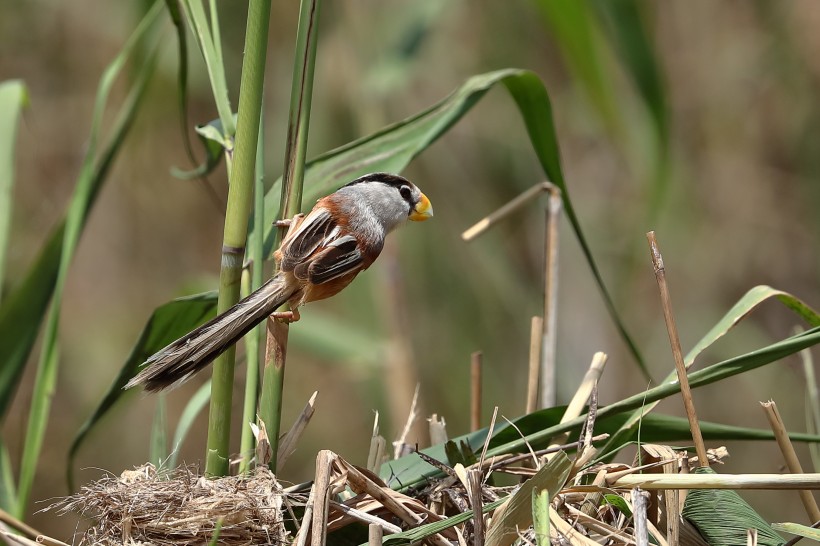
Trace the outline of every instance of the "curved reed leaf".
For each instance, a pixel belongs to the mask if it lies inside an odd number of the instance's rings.
[[[706,349],[727,333],[761,304],[771,299],[776,299],[793,311],[810,326],[815,327],[820,325],[820,315],[801,300],[790,294],[761,284],[749,290],[713,327],[693,348],[684,358],[687,368],[691,367],[697,357]],[[601,454],[614,453],[626,442],[634,436],[634,432],[642,418],[654,409],[658,402],[648,403],[634,412],[617,433],[612,436],[606,446],[602,449]],[[666,377],[665,382],[675,381],[677,377],[674,371]]]
[[[73,485],[73,472],[74,460],[79,449],[91,431],[125,392],[122,388],[137,372],[141,364],[150,356],[190,330],[192,324],[195,327],[205,322],[214,316],[217,302],[216,292],[208,292],[174,300],[161,306],[154,311],[142,331],[133,349],[114,381],[101,401],[76,434],[68,453],[67,470],[67,478],[70,490],[74,490]],[[176,450],[181,439],[178,431],[171,450]]]
[[[452,127],[493,87],[502,84],[514,100],[522,117],[534,151],[548,179],[561,188],[564,208],[590,268],[603,296],[609,313],[643,373],[648,377],[648,371],[636,346],[621,320],[597,267],[576,215],[563,174],[549,95],[541,79],[531,71],[519,69],[505,69],[471,77],[445,99],[416,115],[322,155],[308,163],[305,176],[304,201],[309,203],[328,193],[334,191],[353,178],[374,171],[401,172],[412,160]],[[266,217],[278,218],[280,178],[266,194]],[[265,252],[268,256],[273,250],[275,239],[275,229],[265,225]]]

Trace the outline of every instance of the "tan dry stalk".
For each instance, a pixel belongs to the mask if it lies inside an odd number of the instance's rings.
[[[429,423],[429,432],[432,446],[446,443],[448,441],[448,437],[446,429],[446,422],[443,417],[440,417],[435,413],[428,419]]]
[[[647,493],[639,488],[634,488],[631,493],[633,515],[634,521],[636,546],[648,546],[648,531],[647,508],[649,497]]]
[[[538,392],[542,342],[544,323],[543,317],[538,316],[533,316],[531,320],[531,327],[527,389],[526,408],[526,414],[532,413],[538,409]]]
[[[469,469],[467,472],[467,481],[468,489],[467,489],[470,505],[474,513],[473,522],[474,535],[473,546],[483,546],[485,533],[484,519],[482,511],[482,490],[483,472],[479,469]]]
[[[311,546],[324,546],[326,541],[329,506],[331,492],[329,487],[332,473],[332,465],[336,455],[330,451],[326,450],[322,450],[317,454],[316,463],[316,470],[314,484],[314,504],[311,528]]]
[[[657,242],[654,231],[650,231],[646,234],[649,243],[651,259],[659,289],[664,316],[679,382],[685,409],[692,433],[693,440],[701,467],[709,467],[707,453],[700,429],[689,384],[675,320],[671,305],[671,300],[665,274],[665,266]]]
[[[277,473],[280,473],[285,463],[295,450],[301,436],[315,412],[315,403],[319,392],[315,390],[291,428],[280,442],[279,453],[277,460]]]
[[[541,182],[523,192],[504,205],[488,215],[462,233],[462,241],[469,242],[482,234],[488,229],[500,221],[516,212],[525,205],[545,192],[549,192],[553,185],[548,182]]]
[[[356,468],[334,454],[333,461],[341,473],[346,475],[348,485],[354,492],[367,494],[380,503],[389,511],[406,523],[415,526],[423,522],[423,518],[410,510],[393,497],[400,494],[387,488],[379,486]],[[431,541],[439,546],[449,546],[449,542],[439,534],[430,537]],[[422,507],[421,503],[417,503]]]
[[[394,459],[397,459],[404,455],[411,453],[415,447],[407,443],[407,439],[418,417],[418,404],[420,388],[420,384],[416,383],[413,396],[411,402],[409,412],[400,436],[397,440],[393,442],[394,452]]]
[[[545,236],[544,297],[544,326],[542,339],[541,362],[541,408],[553,407],[556,402],[556,380],[557,314],[558,285],[559,221],[562,209],[561,190],[556,186],[550,185],[548,189],[549,197],[546,213]]]
[[[381,546],[383,537],[383,530],[381,526],[375,523],[371,523],[368,528],[368,542],[369,546]]]
[[[471,402],[470,413],[471,431],[474,432],[481,428],[482,383],[482,371],[483,355],[481,351],[472,352],[470,370],[471,382]]]
[[[358,509],[353,508],[342,503],[330,500],[330,507],[353,519],[372,525],[379,526],[383,531],[393,534],[402,532],[401,528],[374,515]],[[343,525],[333,525],[329,523],[328,530],[331,531]]]
[[[17,518],[16,518],[4,510],[0,509],[0,522],[1,522],[33,539],[43,534],[33,528]]]
[[[307,540],[308,532],[311,528],[310,522],[312,521],[315,501],[315,490],[316,488],[315,483],[310,489],[304,512],[303,519],[296,536],[293,542],[294,546],[305,546]]]
[[[384,455],[384,451],[386,444],[385,439],[380,435],[379,420],[380,415],[378,411],[375,411],[374,421],[367,461],[367,466],[368,470],[373,471],[374,467],[378,466]]]
[[[793,474],[803,474],[803,470],[793,446],[790,440],[785,426],[776,404],[773,400],[760,403],[772,429],[779,447],[789,470]],[[800,490],[799,495],[809,518],[812,523],[820,520],[820,510],[811,492],[807,490]]]
[[[574,546],[600,546],[599,544],[584,535],[563,519],[557,511],[551,505],[549,509],[550,529],[551,537],[554,531],[558,533],[555,538],[559,539],[561,544],[569,543]],[[561,540],[562,536],[567,542]]]
[[[488,449],[489,444],[493,434],[498,412],[498,406],[495,406],[489,427],[487,435],[478,464],[479,468],[483,467],[486,458],[486,454]]]
[[[607,360],[607,355],[602,352],[596,352],[593,357],[591,364],[562,417],[560,422],[564,423],[581,415],[582,411],[590,396],[602,373]],[[568,432],[556,437],[550,447],[566,442],[568,438]]]
[[[595,515],[603,497],[603,491],[597,491],[586,494],[584,499],[581,503],[581,512],[591,517]],[[606,470],[602,469],[597,472],[597,473],[590,485],[598,487],[603,487],[606,482]]]
[[[610,488],[631,488],[639,486],[644,489],[731,489],[788,490],[813,489],[820,489],[820,473],[782,474],[683,474],[671,475],[631,474],[607,483]],[[586,490],[586,486],[577,486],[572,489],[582,491]]]

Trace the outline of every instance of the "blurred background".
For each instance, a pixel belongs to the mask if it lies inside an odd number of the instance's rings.
[[[311,157],[430,107],[472,75],[509,66],[538,72],[550,93],[568,188],[595,257],[617,306],[656,380],[674,369],[644,235],[654,228],[661,244],[684,350],[688,350],[752,285],[770,284],[820,307],[818,244],[820,237],[820,151],[820,4],[811,0],[633,3],[634,12],[591,1],[563,14],[554,2],[435,1],[387,2],[360,0],[323,3],[310,136]],[[294,482],[310,479],[318,449],[332,449],[353,463],[365,464],[375,410],[388,441],[398,436],[418,382],[422,417],[435,412],[446,419],[451,437],[469,430],[469,354],[484,351],[484,424],[495,406],[509,419],[524,413],[530,318],[542,309],[544,199],[468,245],[459,240],[463,229],[544,178],[516,107],[502,87],[492,91],[405,172],[433,201],[436,219],[398,231],[377,263],[336,299],[308,306],[292,330],[283,427],[288,427],[314,390],[319,390],[317,412],[282,478]],[[190,168],[182,143],[176,97],[176,41],[169,21],[163,37],[163,56],[131,134],[92,213],[71,270],[62,311],[61,362],[55,401],[33,499],[40,501],[65,494],[66,451],[75,433],[112,383],[151,312],[170,298],[216,288],[224,210],[201,184],[172,178],[170,167]],[[7,290],[21,278],[66,207],[83,156],[98,78],[139,20],[145,4],[74,0],[0,1],[0,79],[24,79],[31,97],[19,133]],[[614,327],[568,223],[562,222],[558,327],[558,403],[568,402],[596,350],[611,356],[601,383],[600,403],[611,403],[648,386]],[[775,399],[789,429],[805,431],[804,382],[797,357],[694,392],[700,419],[766,429],[758,400]],[[156,398],[133,392],[104,420],[78,455],[77,480],[81,483],[144,463]],[[281,175],[298,2],[274,2],[266,88],[266,162],[269,182]],[[699,360],[704,365],[769,344],[790,334],[797,319],[778,304],[767,304]],[[232,104],[237,100],[246,5],[222,0],[221,21]],[[729,444],[731,457],[720,472],[780,472],[782,462],[773,444]],[[190,120],[200,125],[217,117],[200,56],[191,42]],[[34,369],[31,365],[2,431],[15,465],[25,427]],[[758,492],[743,495],[771,522],[803,514],[796,493]],[[652,49],[637,71],[625,61],[636,35],[620,36],[624,13],[638,16]],[[44,532],[66,538],[74,530],[75,518],[33,514],[29,521]],[[205,415],[181,449],[181,459],[194,463],[204,458]],[[204,374],[168,395],[170,425],[205,378]],[[220,201],[225,201],[226,179],[222,165],[208,178]],[[344,339],[352,351],[316,342],[317,337]],[[663,403],[658,411],[682,415],[678,398]],[[807,449],[797,446],[808,469]],[[241,379],[234,400],[241,405]],[[423,426],[415,436],[424,445]]]

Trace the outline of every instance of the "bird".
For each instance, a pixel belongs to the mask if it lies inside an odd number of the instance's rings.
[[[343,290],[360,273],[372,265],[382,250],[387,234],[408,220],[423,221],[433,217],[433,209],[429,198],[406,178],[395,174],[376,172],[359,177],[319,200],[308,214],[299,214],[281,225],[288,225],[288,230],[274,256],[279,272],[258,289],[221,314],[157,352],[144,362],[140,372],[125,385],[125,390],[142,384],[146,391],[155,392],[179,385],[204,368],[258,324],[270,316],[291,322],[299,319],[298,307],[307,303],[331,297]],[[292,310],[278,313],[277,309],[286,302]]]

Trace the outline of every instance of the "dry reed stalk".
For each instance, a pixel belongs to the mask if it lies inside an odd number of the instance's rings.
[[[471,402],[470,413],[471,431],[474,432],[481,428],[482,383],[482,371],[483,355],[481,351],[472,352],[470,370],[471,382]]]
[[[557,532],[556,538],[560,541],[559,544],[563,544],[568,543],[574,546],[600,546],[598,543],[587,537],[563,519],[557,511],[551,505],[549,509],[550,529],[551,537],[554,530]]]
[[[531,329],[529,355],[527,392],[526,405],[526,414],[532,413],[538,409],[538,396],[539,378],[544,321],[542,317],[538,316],[533,316],[531,320]]]
[[[644,489],[739,489],[784,490],[820,489],[820,473],[785,474],[688,474],[666,475],[633,474],[620,477],[612,481],[608,480],[608,488],[630,488],[638,486]],[[572,489],[581,491],[585,490],[585,486],[577,486]]]
[[[305,546],[306,544],[308,533],[311,528],[310,522],[312,521],[315,501],[315,484],[310,489],[308,497],[305,506],[302,523],[299,527],[297,534],[293,542],[294,546]]]
[[[516,212],[525,205],[545,192],[549,192],[553,185],[548,182],[541,182],[523,192],[501,207],[491,213],[463,232],[461,236],[463,241],[469,242],[500,221]]]
[[[467,471],[467,490],[471,508],[474,514],[473,521],[473,546],[483,546],[485,532],[484,519],[482,511],[482,482],[483,474],[480,469],[471,469]]]
[[[327,525],[330,497],[330,485],[332,470],[332,464],[337,455],[327,450],[322,450],[317,454],[316,463],[316,470],[314,482],[314,504],[311,528],[311,546],[324,546],[327,534]]]
[[[389,511],[406,523],[415,526],[423,522],[423,518],[407,508],[398,498],[414,500],[386,487],[378,485],[356,468],[337,455],[333,454],[333,463],[337,468],[340,475],[346,476],[348,486],[355,492],[369,495],[380,503]],[[449,546],[449,542],[439,534],[429,537],[433,543],[442,546]],[[416,500],[415,503],[431,517],[438,517]]]
[[[607,359],[607,354],[598,351],[593,357],[591,364],[581,384],[574,395],[563,415],[560,422],[563,423],[573,419],[581,415],[582,411],[601,375]],[[554,443],[550,447],[561,443],[565,443],[568,438],[568,433],[563,433],[555,439]]]
[[[17,535],[11,532],[0,529],[0,537],[1,537],[11,546],[40,546],[36,541],[21,535]]]
[[[484,464],[488,447],[493,434],[497,416],[498,412],[498,406],[495,406],[489,427],[487,435],[478,464],[480,469]]]
[[[581,512],[591,517],[596,513],[601,501],[603,497],[603,491],[597,491],[586,494],[580,504],[581,506]],[[597,473],[590,485],[602,488],[606,482],[606,470],[602,469],[597,472]]]
[[[545,236],[544,295],[544,326],[542,339],[541,362],[541,408],[553,407],[556,402],[556,380],[557,314],[558,283],[559,221],[562,209],[561,191],[558,187],[550,184],[548,189],[549,197],[546,213]]]
[[[365,511],[357,509],[335,501],[330,501],[330,509],[338,511],[351,519],[380,527],[383,531],[393,534],[402,532],[402,528]],[[347,524],[340,517],[336,520],[332,522],[329,518],[328,525],[328,532],[342,527]]]
[[[785,426],[776,404],[773,400],[760,403],[775,436],[775,438],[786,463],[787,467],[792,474],[802,474],[803,470],[793,446],[790,440]],[[820,510],[815,499],[810,491],[806,490],[800,490],[799,494],[805,510],[811,522],[820,521]]]
[[[633,516],[634,520],[636,546],[648,546],[648,525],[647,516],[648,494],[639,488],[633,488],[631,494]]]
[[[676,546],[679,542],[681,505],[678,490],[650,490],[650,520],[657,523],[659,519],[655,517],[659,512],[657,495],[662,493],[664,502],[663,519],[666,524],[667,535],[666,539],[670,545]],[[635,457],[640,461],[645,461],[651,464],[655,463],[659,465],[648,472],[659,471],[665,474],[677,474],[679,461],[675,451],[667,446],[652,444],[642,444],[640,450],[644,455],[639,452]]]
[[[285,463],[295,450],[299,440],[315,412],[315,403],[318,395],[318,391],[314,391],[301,413],[280,443],[279,451],[279,455],[277,459],[277,473],[281,472]]]
[[[371,523],[368,529],[368,542],[369,546],[381,546],[383,537],[383,530],[381,526],[377,524]]]
[[[446,443],[448,440],[448,435],[446,429],[446,420],[434,413],[428,420],[429,424],[429,432],[432,446]]]
[[[40,532],[7,512],[4,510],[0,509],[0,522],[18,531],[31,538],[35,539],[39,536],[44,536]]]
[[[35,540],[35,543],[39,545],[52,546],[69,546],[68,544],[59,540],[49,537],[45,535],[38,535]]]
[[[413,451],[413,446],[407,443],[407,439],[418,416],[418,402],[420,389],[420,385],[418,382],[415,387],[414,394],[411,401],[409,413],[399,438],[393,442],[394,452],[394,460]],[[436,445],[434,441],[433,445]]]
[[[607,524],[584,512],[571,505],[566,505],[566,509],[576,522],[585,528],[607,537],[620,541],[626,544],[635,544],[634,537],[622,530]]]
[[[650,231],[646,234],[649,243],[651,259],[659,289],[663,311],[680,387],[685,409],[692,433],[694,443],[701,467],[709,467],[707,453],[700,429],[689,384],[685,365],[675,320],[671,305],[671,300],[667,284],[663,259],[658,246],[654,231]]]
[[[385,456],[386,444],[385,438],[379,434],[379,413],[376,411],[367,462],[367,467],[371,472],[378,473],[378,470]]]
[[[540,403],[542,408],[555,406],[555,359],[557,312],[558,262],[558,245],[559,237],[558,222],[562,208],[561,192],[557,186],[545,181],[535,185],[494,211],[462,233],[462,240],[469,242],[500,221],[513,214],[543,193],[549,194],[549,200],[546,210],[545,235],[544,296],[544,318],[541,336],[540,367],[541,398]]]

